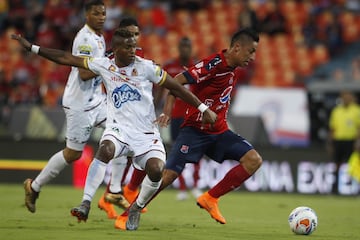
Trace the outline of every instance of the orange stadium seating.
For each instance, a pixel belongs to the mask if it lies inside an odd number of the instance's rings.
[[[324,45],[319,44],[311,48],[305,45],[302,29],[310,13],[311,1],[279,0],[280,9],[286,20],[287,34],[272,36],[262,34],[255,63],[255,71],[249,84],[260,86],[299,86],[298,78],[310,76],[315,67],[327,62],[330,58],[328,50]],[[176,56],[177,52],[176,42],[182,36],[187,35],[192,39],[194,52],[197,59],[205,57],[209,54],[228,47],[230,35],[238,28],[238,16],[241,6],[236,0],[224,1],[213,0],[205,9],[194,12],[180,10],[170,13],[167,32],[164,36],[160,36],[155,33],[143,34],[140,44],[145,50],[145,57],[152,59],[158,63],[163,64],[170,59]],[[21,59],[20,54],[14,49],[14,42],[9,41],[9,34],[15,30],[10,28],[1,38],[0,45],[0,66],[5,72],[8,80],[10,79],[15,66]],[[342,35],[345,43],[352,43],[360,38],[360,16],[348,11],[344,11],[333,21],[338,21],[342,26]],[[252,5],[258,17],[262,18],[266,13],[266,4],[260,4],[254,1]],[[47,63],[42,63],[40,81],[45,81],[51,71],[52,65]],[[149,20],[150,11],[138,11],[137,16],[141,24]],[[317,18],[317,23],[321,25],[332,17],[325,12]]]

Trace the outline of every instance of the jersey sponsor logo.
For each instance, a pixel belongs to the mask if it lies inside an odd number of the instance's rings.
[[[78,48],[79,53],[83,55],[90,55],[92,51],[92,49],[91,45],[80,45]]]
[[[138,90],[134,89],[132,89],[129,85],[125,84],[120,87],[115,88],[111,96],[115,107],[118,108],[120,108],[121,107],[123,103],[125,103],[129,101],[140,101],[141,97],[141,96]]]
[[[190,147],[186,145],[182,145],[180,149],[180,153],[181,152],[185,154],[188,153],[189,148]]]
[[[126,76],[122,75],[119,76],[115,75],[116,76],[111,76],[111,80],[117,82],[127,82],[129,80]]]
[[[234,87],[230,86],[228,87],[224,90],[220,96],[220,98],[219,98],[221,103],[225,104],[226,103],[230,100],[231,94],[233,88]]]
[[[205,67],[208,71],[212,69],[213,68],[222,61],[220,56],[217,56],[215,57],[209,61]]]

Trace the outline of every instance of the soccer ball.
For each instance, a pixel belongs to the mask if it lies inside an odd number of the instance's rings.
[[[318,223],[318,219],[316,214],[314,210],[309,207],[304,206],[300,206],[291,211],[290,216],[289,214],[288,220],[290,227],[290,228],[295,234],[304,235],[309,235],[316,230]]]

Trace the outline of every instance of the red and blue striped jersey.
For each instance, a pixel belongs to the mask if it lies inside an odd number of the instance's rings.
[[[228,130],[227,117],[227,113],[229,108],[231,97],[236,90],[236,85],[239,80],[241,80],[242,70],[240,67],[233,68],[228,65],[224,56],[225,50],[221,52],[210,56],[202,60],[196,64],[188,68],[183,74],[191,85],[190,86],[190,90],[204,103],[219,116],[216,123],[211,126],[210,124],[202,125],[202,113],[200,113],[198,109],[188,105],[185,116],[185,120],[182,126],[192,126],[206,133],[213,134],[218,134]]]

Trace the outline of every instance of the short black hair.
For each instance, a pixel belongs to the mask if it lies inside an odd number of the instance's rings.
[[[117,28],[114,33],[113,36],[114,37],[118,37],[129,38],[134,37],[134,34],[126,29],[124,28]]]
[[[259,36],[258,32],[254,29],[250,28],[243,28],[238,31],[232,36],[230,46],[232,46],[236,43],[234,42],[240,41],[242,42],[250,40],[254,41],[259,42]]]
[[[125,28],[117,28],[114,33],[112,38],[112,42],[111,42],[113,49],[115,46],[115,42],[119,37],[124,38],[130,38],[134,37],[134,34]]]
[[[139,27],[138,23],[136,19],[132,17],[127,17],[123,18],[120,22],[118,27],[121,28],[127,27],[130,26],[135,26]]]
[[[101,0],[88,0],[87,2],[86,0],[85,7],[85,11],[89,11],[92,7],[92,6],[96,6],[101,5],[105,6],[104,2]]]

